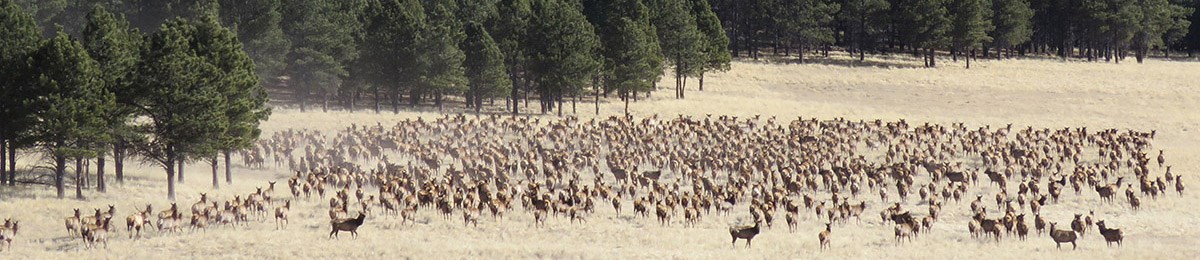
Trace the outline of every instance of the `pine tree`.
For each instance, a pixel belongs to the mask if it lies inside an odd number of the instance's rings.
[[[579,93],[595,74],[600,64],[595,53],[599,47],[598,39],[592,26],[583,14],[580,6],[560,0],[537,0],[532,4],[533,15],[529,29],[531,39],[540,39],[529,43],[531,62],[530,68],[541,99],[543,114],[553,110],[555,101],[561,102],[564,95]]]
[[[466,55],[459,49],[458,45],[465,37],[461,29],[462,25],[453,17],[453,2],[446,0],[433,0],[427,11],[428,23],[418,43],[418,63],[420,67],[421,75],[416,89],[420,91],[411,95],[411,105],[416,106],[422,95],[432,95],[437,106],[441,109],[444,101],[444,96],[463,93],[468,86],[467,80],[463,66]]]
[[[212,154],[216,148],[214,137],[227,132],[226,98],[219,86],[221,69],[197,55],[197,50],[193,48],[193,39],[196,27],[183,19],[174,19],[162,25],[147,41],[142,50],[142,60],[138,63],[135,76],[137,116],[145,117],[151,122],[138,125],[140,137],[136,142],[137,152],[145,158],[161,165],[166,170],[168,185],[168,198],[174,200],[176,164],[189,156]]]
[[[214,147],[206,149],[209,154],[200,154],[211,160],[213,167],[213,188],[219,187],[219,178],[217,173],[218,153],[224,156],[226,183],[232,183],[231,160],[231,153],[236,150],[250,148],[261,133],[259,126],[260,122],[266,120],[271,111],[265,106],[268,99],[266,89],[262,87],[261,82],[255,72],[255,64],[243,47],[234,32],[220,24],[215,15],[210,14],[202,17],[191,38],[197,56],[216,68],[216,75],[211,75],[214,79],[212,86],[222,95],[225,106],[223,113],[225,125],[224,131],[213,137],[214,142],[210,142]]]
[[[11,0],[0,0],[0,101],[0,118],[4,118],[5,122],[0,125],[0,185],[6,182],[10,185],[15,185],[16,150],[29,147],[32,143],[26,137],[28,130],[35,121],[29,108],[24,101],[30,100],[36,97],[26,84],[18,79],[21,72],[28,69],[27,58],[30,53],[39,48],[40,42],[39,31],[35,21],[32,16]]]
[[[353,35],[357,21],[345,7],[351,3],[344,1],[322,0],[285,0],[283,4],[283,20],[280,25],[292,44],[292,48],[287,54],[288,64],[285,75],[290,78],[286,84],[293,89],[293,95],[299,100],[301,111],[305,110],[309,96],[315,92],[322,99],[322,109],[328,109],[328,100],[330,96],[336,95],[348,74],[347,64],[355,58],[357,49]]]
[[[1194,57],[1194,53],[1198,50],[1200,50],[1200,2],[1193,1],[1193,5],[1188,7],[1192,9],[1193,11],[1189,19],[1190,23],[1186,35],[1179,43],[1181,50],[1187,51],[1190,57]]]
[[[997,47],[997,52],[1006,49],[1010,49],[1029,41],[1033,33],[1031,22],[1034,14],[1031,8],[1028,0],[992,0],[993,19],[992,20],[994,28],[991,34],[993,40],[991,46]]]
[[[100,71],[96,62],[89,57],[85,48],[79,43],[70,39],[65,32],[59,31],[55,37],[47,42],[30,56],[31,66],[24,78],[39,97],[31,101],[37,123],[29,130],[30,136],[54,158],[56,196],[60,199],[65,197],[64,181],[68,159],[91,158],[96,156],[101,148],[101,144],[107,142],[110,135],[106,118],[106,110],[114,106],[115,98],[112,93],[107,92],[99,79]],[[83,199],[81,188],[81,176],[76,175],[76,195],[77,199]]]
[[[950,21],[943,0],[897,0],[893,10],[893,20],[897,28],[897,33],[902,41],[915,53],[920,49],[925,49],[924,59],[926,67],[936,67],[936,60],[933,53],[935,49],[942,48],[949,44],[947,35]]]
[[[834,16],[841,6],[833,3],[828,3],[823,0],[782,0],[780,8],[775,9],[775,23],[780,29],[781,37],[787,46],[797,45],[800,62],[804,63],[804,50],[835,43],[833,26]]]
[[[500,97],[507,93],[513,85],[507,75],[507,71],[504,65],[504,57],[497,45],[481,24],[477,23],[469,23],[466,28],[467,37],[463,44],[466,59],[464,64],[466,75],[469,81],[470,90],[467,95],[468,106],[473,106],[477,112],[481,111],[483,100],[487,98]]]
[[[1132,40],[1132,47],[1135,52],[1135,56],[1138,63],[1142,63],[1152,47],[1165,47],[1164,37],[1171,31],[1182,31],[1182,28],[1187,28],[1190,24],[1186,16],[1191,12],[1186,8],[1166,0],[1138,0],[1136,4],[1138,5],[1136,12],[1141,14],[1133,17],[1140,18],[1137,22],[1136,28]]]
[[[846,40],[849,44],[848,48],[859,52],[859,62],[865,61],[865,53],[869,50],[876,51],[886,36],[889,21],[887,17],[887,13],[891,6],[887,0],[843,0],[838,18],[845,27]]]
[[[498,9],[498,0],[456,0],[458,3],[455,12],[455,16],[465,25],[473,23],[483,24],[498,18],[499,14]]]
[[[589,19],[593,20],[600,42],[600,56],[601,68],[599,75],[603,82],[605,93],[616,91],[622,99],[628,101],[635,93],[653,91],[653,83],[661,76],[662,52],[660,51],[658,37],[651,21],[651,11],[641,0],[629,0],[607,1],[596,0],[587,2]],[[641,70],[630,70],[629,67],[637,67]]]
[[[196,17],[190,12],[194,11],[196,0],[129,0],[124,2],[128,17],[132,25],[143,32],[150,33],[155,32],[162,27],[159,26],[170,19],[178,17]]]
[[[244,48],[254,62],[257,74],[263,84],[273,84],[278,82],[278,78],[283,75],[286,64],[287,51],[291,48],[291,43],[286,37],[281,27],[282,17],[281,8],[281,0],[222,0],[220,4],[221,10],[222,23],[236,30],[239,39],[243,41]]]
[[[656,71],[659,70],[651,59],[656,59],[657,55],[651,45],[655,42],[652,35],[646,33],[644,24],[635,21],[628,17],[617,17],[611,23],[613,39],[605,44],[606,69],[609,73],[608,83],[612,89],[616,90],[625,102],[625,114],[629,113],[628,106],[631,96],[640,91],[650,91],[653,85],[652,81],[657,79]]]
[[[488,30],[496,41],[497,45],[503,54],[509,78],[514,85],[511,89],[509,101],[513,114],[519,114],[518,97],[520,88],[518,83],[523,80],[528,81],[528,76],[522,76],[527,69],[528,56],[526,48],[526,41],[528,33],[529,21],[532,15],[530,0],[499,0],[496,5],[499,15],[488,23]]]
[[[676,98],[684,98],[685,81],[688,76],[698,75],[704,63],[702,35],[698,29],[694,17],[690,14],[686,0],[648,0],[651,12],[651,22],[655,27],[663,57],[672,64],[675,74],[675,90]]]
[[[382,0],[367,6],[364,30],[371,32],[364,35],[361,58],[356,61],[367,84],[371,84],[376,91],[375,95],[377,100],[376,110],[378,111],[378,98],[383,95],[381,90],[388,90],[394,114],[399,112],[398,102],[400,93],[409,92],[419,83],[418,79],[422,74],[418,60],[420,54],[418,49],[426,23],[424,9],[418,0]]]
[[[703,68],[700,72],[698,85],[701,92],[704,88],[704,77],[707,72],[722,71],[726,71],[730,69],[731,56],[729,48],[730,41],[717,15],[709,4],[707,0],[692,0],[692,13],[696,20],[698,29],[703,35],[702,39],[704,44],[702,49],[705,57]]]
[[[115,15],[102,6],[98,6],[86,16],[87,23],[83,29],[82,42],[90,55],[105,72],[99,74],[101,86],[108,92],[114,94],[118,100],[125,101],[132,100],[131,88],[133,73],[138,60],[142,37],[141,33],[131,27],[124,17]],[[123,182],[124,162],[127,144],[125,140],[131,137],[133,129],[128,124],[133,118],[133,108],[126,103],[119,103],[108,109],[105,118],[108,123],[110,132],[113,138],[112,151],[117,181]],[[105,165],[104,155],[102,152],[97,159],[97,187],[99,192],[105,192],[106,186],[104,175]]]
[[[986,20],[985,13],[989,10],[982,0],[950,0],[950,4],[948,10],[951,14],[951,22],[948,34],[950,38],[953,55],[965,51],[971,56],[966,57],[966,68],[970,69],[970,62],[976,48],[981,48],[983,44],[991,41],[992,39],[988,34],[993,27],[990,21]]]

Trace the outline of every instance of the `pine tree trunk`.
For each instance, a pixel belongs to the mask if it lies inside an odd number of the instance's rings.
[[[106,190],[105,171],[106,162],[104,154],[100,154],[97,158],[96,162],[97,168],[96,166],[97,172],[96,170],[97,178],[97,191],[105,194]]]
[[[797,52],[800,65],[805,63],[804,54],[805,50],[804,46],[801,46],[799,47]]]
[[[113,151],[114,169],[114,173],[116,180],[118,184],[123,184],[124,179],[123,170],[125,155],[125,148],[126,142],[123,140],[119,139],[114,145]]]
[[[299,107],[301,112],[305,112],[306,110],[306,100],[305,96],[306,96],[305,91],[297,91],[296,95],[299,102]]]
[[[415,108],[416,108],[421,98],[421,94],[417,88],[413,88],[410,92],[410,107]]]
[[[686,98],[686,93],[685,95],[686,85],[686,81],[687,77],[681,75],[681,87],[680,85],[681,91],[681,98],[687,99]]]
[[[514,83],[511,89],[511,105],[513,115],[519,114],[519,98],[518,100],[519,89],[517,85],[518,79],[515,74],[515,72],[510,72],[510,81]]]
[[[698,88],[699,86],[699,91],[704,91],[704,83],[705,71],[703,70],[701,70],[699,77],[699,81]]]
[[[523,79],[524,84],[523,88],[524,88],[522,93],[524,101],[524,107],[528,109],[530,101],[529,93],[531,92],[532,80],[528,75]]]
[[[349,96],[349,101],[348,108],[351,113],[355,112],[356,108],[355,104],[359,94],[359,90],[354,90]]]
[[[627,93],[622,99],[624,100],[624,111],[626,116],[630,115],[629,114],[629,100],[630,98]]]
[[[84,169],[85,169],[82,158],[76,158],[76,163],[75,161],[76,166],[75,171],[76,169],[76,200],[84,200],[82,193],[82,189],[85,184],[86,177],[84,174]]]
[[[223,152],[223,153],[225,165],[224,164],[225,168],[226,184],[232,184],[231,157],[231,151],[227,150]]]
[[[329,97],[328,93],[322,93],[322,112],[328,112],[329,101]]]
[[[17,159],[16,152],[17,148],[11,145],[8,149],[8,162],[9,166],[8,183],[11,186],[15,186],[16,182],[15,183],[15,178],[17,171],[16,163]]]
[[[594,103],[595,107],[595,115],[599,115],[600,110],[599,107],[599,103],[601,92],[599,82],[599,78],[593,78],[593,85],[595,97]]]
[[[175,167],[174,156],[169,154],[172,152],[167,152],[169,153],[168,158],[166,163],[166,167],[168,187],[168,200],[173,201],[175,200],[175,192],[176,188],[175,181]]]
[[[55,185],[57,197],[59,199],[65,199],[65,189],[64,182],[66,167],[66,157],[61,155],[55,155]]]
[[[77,172],[81,171],[82,168],[82,175],[83,177],[80,182],[81,183],[83,187],[87,187],[91,185],[89,175],[88,177],[89,172],[87,170],[87,166],[86,161],[81,158],[77,158],[76,161],[76,170]]]
[[[7,180],[8,169],[7,168],[8,164],[7,163],[8,155],[7,151],[8,147],[6,138],[0,133],[0,185],[4,185]]]
[[[376,114],[379,114],[381,110],[380,93],[381,92],[379,87],[375,87],[374,90],[374,109]]]
[[[177,181],[180,183],[185,183],[185,168],[186,162],[185,164],[186,159],[180,158],[176,161],[178,162],[177,177]]]
[[[930,63],[930,67],[932,67],[936,68],[936,62],[935,49],[931,48],[928,49]]]
[[[970,69],[971,60],[973,55],[974,55],[974,50],[971,50],[969,53],[971,54],[966,57],[965,56],[966,64],[966,69]]]
[[[219,180],[220,180],[219,176],[218,161],[217,156],[213,156],[211,159],[212,181],[214,191],[215,189],[219,189]]]

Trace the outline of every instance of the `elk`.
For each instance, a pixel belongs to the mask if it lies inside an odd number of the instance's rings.
[[[275,216],[277,228],[281,228],[285,227],[288,223],[288,212],[290,209],[290,200],[286,200],[284,206],[276,208],[275,212]]]
[[[1109,247],[1115,241],[1120,247],[1122,242],[1123,238],[1122,233],[1120,229],[1108,229],[1104,221],[1098,221],[1097,225],[1101,234],[1105,239]]]
[[[97,223],[89,224],[84,227],[82,233],[85,243],[91,247],[95,247],[95,244],[102,241],[105,245],[105,249],[108,246],[107,241],[107,234],[111,220],[111,216],[107,218],[104,218]]]
[[[65,218],[65,225],[69,236],[81,235],[81,231],[80,228],[82,227],[81,218],[81,212],[77,207],[74,211],[74,215],[70,217]]]
[[[1069,230],[1060,230],[1056,229],[1056,223],[1051,222],[1049,231],[1051,237],[1056,244],[1057,248],[1061,249],[1061,243],[1066,243],[1068,242],[1072,244],[1074,251],[1077,247],[1075,240],[1076,241],[1077,236],[1075,231]]]
[[[818,234],[819,241],[821,250],[823,250],[829,247],[830,246],[831,232],[831,223],[827,223],[825,224],[826,228]]]
[[[144,211],[137,212],[127,217],[127,231],[131,234],[129,235],[131,239],[134,237],[134,232],[140,239],[141,235],[140,233],[145,226],[150,224],[149,217],[152,210],[151,205],[148,203]]]
[[[752,226],[735,226],[730,228],[729,230],[732,240],[731,245],[735,246],[738,239],[745,239],[747,243],[746,246],[748,249],[751,245],[751,241],[760,231],[760,225],[761,221],[755,219],[755,224]]]
[[[360,212],[356,218],[335,219],[331,221],[331,231],[329,235],[331,237],[336,238],[339,232],[344,231],[352,232],[351,233],[354,238],[357,238],[357,229],[363,224],[365,219],[365,215]]]
[[[1078,233],[1081,238],[1086,230],[1084,223],[1081,218],[1083,214],[1075,214],[1074,220],[1071,223],[1071,228],[1074,232]]]
[[[905,223],[907,224],[899,224],[894,226],[896,243],[898,244],[903,241],[904,238],[907,238],[911,243],[913,235],[914,237],[916,232],[915,230],[917,228],[911,224]]]

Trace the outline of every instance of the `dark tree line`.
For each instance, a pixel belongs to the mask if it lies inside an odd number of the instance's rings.
[[[226,182],[231,181],[229,153],[251,146],[260,133],[258,126],[270,113],[266,106],[267,94],[261,83],[265,81],[236,33],[222,24],[217,3],[213,1],[194,2],[182,15],[161,21],[157,28],[145,30],[126,15],[111,11],[109,5],[94,3],[78,22],[68,11],[48,16],[43,10],[26,11],[14,0],[0,0],[0,100],[0,112],[4,122],[0,127],[0,175],[1,184],[16,185],[16,150],[47,156],[53,169],[52,182],[59,198],[65,197],[69,170],[74,170],[75,197],[83,200],[86,175],[95,161],[96,190],[103,193],[106,188],[106,158],[113,158],[116,182],[123,182],[124,161],[133,156],[162,166],[168,176],[168,197],[174,199],[174,181],[184,181],[181,169],[188,162],[206,161],[212,163],[214,189],[218,184],[218,158],[223,156],[226,164]],[[77,12],[79,7],[69,5],[62,9]],[[38,183],[37,176],[27,176],[26,180]],[[39,28],[38,21],[52,25]]]
[[[376,112],[389,108],[396,113],[404,106],[433,105],[441,109],[444,103],[458,101],[478,111],[499,101],[516,114],[536,100],[541,113],[562,112],[568,101],[572,112],[580,99],[613,95],[628,101],[653,92],[664,75],[674,76],[676,98],[683,98],[688,78],[699,78],[701,91],[705,72],[728,70],[730,61],[729,42],[720,20],[707,0],[225,0],[15,0],[27,9],[43,36],[55,33],[54,25],[62,25],[65,34],[79,36],[85,22],[79,18],[93,6],[103,6],[126,17],[130,27],[149,34],[162,30],[159,25],[175,17],[200,21],[206,9],[218,10],[220,23],[234,32],[256,67],[255,72],[262,84],[275,87],[304,111],[318,105],[324,111],[335,105],[355,111],[363,103],[372,104]]]
[[[1139,63],[1154,50],[1168,57],[1171,51],[1187,52],[1189,56],[1200,49],[1200,36],[1197,31],[1197,1],[1183,0],[714,0],[714,6],[732,41],[730,47],[735,55],[745,55],[756,59],[765,50],[788,55],[795,50],[803,63],[805,51],[818,50],[825,53],[834,46],[859,55],[861,61],[868,52],[911,53],[925,57],[927,66],[935,66],[934,51],[945,51],[957,58],[962,55],[1000,58],[1033,53],[1119,62],[1131,53]]]

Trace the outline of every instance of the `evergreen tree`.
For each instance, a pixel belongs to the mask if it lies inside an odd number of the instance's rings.
[[[1033,33],[1031,23],[1034,13],[1028,0],[992,0],[993,19],[992,20],[994,28],[991,34],[992,40],[991,46],[997,47],[997,52],[1006,49],[1010,49],[1029,41]]]
[[[284,34],[281,25],[282,20],[281,5],[281,0],[224,0],[220,3],[222,23],[236,30],[239,39],[243,41],[244,48],[254,62],[258,76],[264,84],[275,84],[283,73],[286,66],[287,51],[291,48],[291,44]]]
[[[176,164],[189,156],[211,154],[216,147],[213,137],[227,132],[226,98],[222,91],[219,76],[222,70],[196,53],[192,40],[197,27],[182,19],[174,19],[162,25],[147,41],[142,50],[142,60],[138,63],[135,76],[137,116],[146,117],[150,122],[137,125],[141,138],[136,140],[137,151],[144,157],[161,165],[166,170],[168,185],[168,198],[174,200]]]
[[[707,72],[720,71],[726,71],[730,69],[731,56],[729,48],[730,41],[717,15],[709,4],[707,0],[692,0],[692,13],[696,20],[698,30],[702,33],[704,62],[703,67],[699,75],[699,90],[703,92],[704,86],[704,77]]]
[[[480,23],[470,23],[466,28],[467,39],[463,43],[466,58],[465,69],[466,75],[469,81],[470,91],[466,94],[468,106],[473,106],[477,112],[481,111],[483,99],[504,96],[513,85],[507,75],[507,71],[504,65],[504,57],[495,42]]]
[[[364,24],[365,31],[371,32],[364,35],[361,57],[358,62],[366,82],[374,87],[377,100],[382,94],[381,90],[388,90],[394,114],[399,112],[398,100],[400,93],[407,92],[413,93],[422,72],[418,60],[420,55],[418,47],[425,25],[425,12],[419,0],[385,0],[371,3],[367,8],[367,18]]]
[[[125,20],[123,16],[117,16],[101,6],[97,6],[86,17],[87,22],[83,30],[82,42],[90,55],[105,72],[99,74],[100,84],[106,91],[115,95],[118,101],[128,101],[134,98],[131,93],[133,73],[138,61],[142,35]],[[112,151],[117,180],[123,183],[123,175],[126,141],[133,133],[128,123],[132,120],[133,108],[127,103],[118,103],[106,111],[105,118],[108,123],[108,128],[113,138]],[[104,155],[102,152],[97,159],[97,187],[100,192],[105,192],[106,186],[104,175],[105,165]]]
[[[804,62],[804,53],[806,49],[834,43],[834,32],[833,28],[834,14],[838,12],[840,6],[823,0],[782,0],[780,8],[775,9],[776,14],[775,21],[782,34],[782,39],[787,46],[797,45],[800,62]]]
[[[483,24],[498,18],[499,14],[498,9],[498,0],[457,0],[457,10],[455,10],[455,17],[465,25],[473,23]]]
[[[1190,25],[1190,21],[1187,20],[1187,15],[1191,12],[1186,8],[1166,0],[1137,0],[1138,10],[1134,11],[1140,13],[1140,16],[1135,14],[1135,19],[1140,18],[1137,22],[1136,31],[1133,36],[1131,48],[1135,50],[1135,56],[1138,63],[1142,63],[1151,48],[1166,46],[1165,38],[1177,38],[1179,37],[1167,34],[1174,31],[1181,31]]]
[[[943,0],[897,0],[893,10],[893,20],[897,28],[897,32],[903,42],[915,53],[921,49],[925,51],[924,58],[926,67],[936,67],[936,61],[933,50],[945,47],[949,42],[946,36],[950,21]]]
[[[104,89],[97,63],[89,57],[85,48],[79,43],[70,39],[65,32],[60,32],[31,55],[31,66],[24,78],[39,97],[26,102],[32,103],[34,116],[38,120],[29,131],[30,137],[54,159],[56,196],[61,199],[65,197],[64,181],[68,159],[91,158],[96,156],[102,144],[109,138],[108,123],[105,118],[106,110],[114,105],[115,97]],[[83,199],[81,188],[81,176],[77,175],[76,195],[77,199]],[[77,168],[77,174],[83,171]]]
[[[653,36],[645,33],[644,25],[626,17],[617,17],[612,23],[614,40],[610,41],[605,45],[606,69],[609,73],[609,78],[607,82],[612,88],[616,90],[625,102],[625,113],[629,114],[628,107],[629,101],[638,91],[650,91],[653,85],[652,81],[657,79],[656,71],[659,70],[651,59],[655,59],[657,55],[651,46],[654,42]]]
[[[887,13],[891,6],[887,0],[843,0],[838,18],[845,27],[846,40],[849,44],[849,49],[858,51],[860,62],[865,60],[865,53],[869,50],[876,51],[886,36],[888,25]]]
[[[981,48],[983,43],[991,42],[992,38],[988,34],[993,28],[991,22],[985,19],[988,8],[982,0],[950,0],[949,11],[951,14],[951,24],[948,33],[951,41],[952,53],[957,60],[957,53],[965,51],[971,56],[966,57],[966,68],[970,69],[970,62],[976,48]]]
[[[529,26],[530,38],[539,40],[529,42],[531,60],[530,68],[541,99],[543,114],[553,110],[555,101],[562,102],[563,95],[579,93],[595,74],[600,64],[596,59],[595,53],[599,46],[598,39],[591,24],[587,22],[580,6],[560,0],[537,0],[532,4],[533,16]]]
[[[5,122],[0,125],[0,185],[6,182],[10,185],[15,185],[16,163],[16,150],[29,147],[32,143],[26,137],[28,130],[35,121],[30,110],[25,101],[35,99],[34,93],[25,82],[19,81],[20,73],[28,69],[27,58],[30,53],[39,48],[40,43],[39,30],[33,17],[12,0],[0,0],[0,101],[0,118],[4,118]]]
[[[292,88],[294,97],[299,100],[301,111],[305,110],[309,96],[315,93],[321,97],[323,109],[328,109],[328,100],[331,95],[336,95],[348,74],[347,63],[355,58],[357,49],[353,33],[358,30],[355,19],[346,7],[349,3],[342,1],[316,0],[285,0],[283,4],[284,20],[280,23],[284,33],[292,44],[292,48],[287,54],[288,64],[284,74],[289,78],[287,85]]]
[[[584,2],[588,18],[595,27],[601,43],[597,59],[601,66],[593,85],[596,96],[597,114],[598,112],[599,93],[617,92],[620,98],[627,101],[639,92],[648,92],[653,90],[653,83],[661,76],[662,52],[653,50],[660,50],[658,39],[651,21],[651,11],[641,0],[623,0],[611,1],[593,0]],[[630,73],[629,66],[642,68],[634,73]],[[602,84],[604,89],[599,89]],[[644,84],[632,83],[639,82]]]
[[[234,150],[244,149],[252,146],[261,133],[259,126],[260,122],[266,120],[271,111],[265,106],[268,98],[266,91],[255,72],[255,66],[253,61],[244,49],[235,33],[221,25],[214,15],[203,16],[190,39],[196,51],[196,55],[216,68],[216,75],[210,75],[215,79],[210,83],[223,97],[224,109],[223,113],[225,125],[224,131],[213,137],[212,147],[205,149],[207,153],[199,155],[211,159],[214,189],[219,186],[219,178],[217,173],[218,153],[223,154],[225,163],[225,178],[227,183],[232,183],[232,173],[230,168],[231,154]]]
[[[515,85],[511,88],[510,99],[510,104],[514,114],[519,113],[518,98],[520,87],[516,86],[523,80],[528,81],[528,77],[524,75],[528,67],[527,62],[529,60],[526,48],[526,41],[528,34],[529,23],[532,13],[530,0],[498,0],[496,8],[499,15],[488,23],[488,30],[495,40],[504,57],[505,64],[510,81]]]
[[[1193,57],[1195,52],[1200,49],[1200,2],[1194,1],[1193,2],[1192,6],[1189,6],[1193,11],[1189,19],[1190,23],[1186,35],[1179,43],[1179,48],[1177,49],[1188,51],[1189,57]]]
[[[169,19],[177,17],[195,17],[191,12],[196,8],[195,4],[198,1],[192,0],[129,0],[124,3],[127,14],[132,25],[141,31],[149,33],[154,32],[161,28],[160,25],[164,23]]]
[[[696,25],[694,17],[690,14],[686,0],[649,0],[651,12],[651,22],[655,27],[663,57],[674,67],[676,86],[675,84],[676,98],[685,98],[684,92],[686,77],[698,75],[704,62],[702,36]]]
[[[465,55],[457,46],[465,37],[461,29],[462,25],[453,17],[453,3],[448,0],[433,0],[427,11],[428,23],[422,35],[418,48],[418,62],[421,73],[417,87],[419,91],[410,96],[413,107],[419,102],[421,95],[427,94],[433,96],[436,105],[441,109],[444,101],[444,96],[448,94],[459,94],[464,93],[468,85],[464,67]]]

